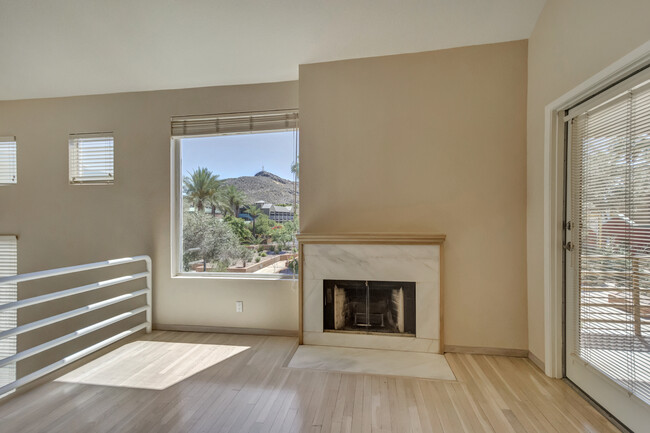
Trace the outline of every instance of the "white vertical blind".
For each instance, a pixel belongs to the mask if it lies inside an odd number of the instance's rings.
[[[17,274],[17,241],[15,236],[0,236],[0,277],[15,275]],[[10,284],[0,285],[0,304],[15,302],[17,299],[17,284]],[[0,332],[17,326],[17,321],[16,310],[0,311]],[[0,359],[14,355],[16,352],[16,336],[12,336],[0,340]],[[0,387],[12,382],[15,380],[15,364],[9,364],[0,368]]]
[[[105,184],[114,182],[114,140],[111,133],[100,133],[98,134],[75,134],[70,136],[69,141],[69,171],[70,183],[75,184]]]
[[[0,184],[13,184],[17,183],[17,168],[16,145],[16,141],[15,137],[0,137]]]
[[[577,305],[578,329],[576,345],[578,354],[585,361],[646,402],[650,404],[650,81],[638,85],[595,107],[577,114],[571,121],[572,221],[578,225],[571,231],[572,241],[577,248],[572,257],[577,260],[578,300]]]

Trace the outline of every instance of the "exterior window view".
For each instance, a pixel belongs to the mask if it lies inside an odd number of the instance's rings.
[[[197,273],[233,273],[258,277],[264,274],[291,277],[298,273],[297,241],[299,196],[298,181],[299,168],[297,130],[289,131],[235,134],[181,139],[182,163],[182,272]]]

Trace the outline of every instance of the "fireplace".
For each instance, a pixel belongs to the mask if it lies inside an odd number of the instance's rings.
[[[340,332],[388,334],[414,337],[416,332],[416,282],[378,281],[350,280],[323,280],[323,331],[328,332]]]
[[[332,235],[311,235],[301,234],[299,250],[301,258],[299,286],[301,298],[300,327],[302,338],[299,342],[309,345],[395,350],[399,351],[442,353],[440,304],[441,296],[440,268],[444,235],[380,235],[358,234]]]

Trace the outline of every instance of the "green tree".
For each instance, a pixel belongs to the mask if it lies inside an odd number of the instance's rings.
[[[217,190],[207,199],[207,203],[211,206],[211,212],[212,216],[216,216],[217,209],[222,215],[228,215],[230,210],[229,204],[225,201],[223,193],[223,187],[220,186],[218,190]]]
[[[252,261],[254,255],[252,251],[248,248],[241,246],[238,252],[238,259],[242,261],[242,267],[246,267],[247,263],[247,262]]]
[[[271,228],[276,224],[270,220],[268,216],[264,214],[262,214],[256,218],[255,223],[255,229],[256,237],[261,241],[265,240],[269,238],[271,233]]]
[[[295,223],[291,221],[287,221],[281,226],[277,226],[273,228],[271,232],[271,236],[273,240],[278,246],[281,250],[285,250],[288,243],[292,241],[296,233],[296,229],[297,227]]]
[[[293,236],[295,236],[298,232],[298,230],[299,224],[298,219],[296,215],[294,221],[288,221],[284,224],[287,230],[290,231]]]
[[[203,211],[210,198],[218,192],[220,184],[218,177],[205,167],[199,167],[183,179],[183,191],[187,198],[188,197],[192,204],[196,207],[197,211]]]
[[[262,211],[259,206],[255,205],[251,206],[249,206],[246,212],[251,218],[252,220],[252,233],[254,237],[256,233],[255,227],[256,221],[256,219],[262,215],[263,215]]]
[[[241,218],[236,218],[231,215],[227,215],[223,220],[229,225],[239,238],[241,243],[249,243],[253,238],[250,230],[245,220]]]
[[[299,268],[299,261],[298,257],[293,257],[293,258],[287,261],[287,268],[290,269],[293,274],[298,274]]]
[[[238,260],[240,253],[240,244],[239,239],[229,224],[211,217],[202,212],[186,213],[183,218],[183,259],[185,270],[189,270],[190,262],[196,260],[202,260],[204,265],[204,271],[208,262],[215,262],[226,267],[230,265],[233,260]]]
[[[222,199],[224,204],[228,206],[229,210],[235,218],[236,216],[237,218],[239,209],[242,205],[246,199],[245,195],[238,189],[233,185],[227,185],[222,191]]]

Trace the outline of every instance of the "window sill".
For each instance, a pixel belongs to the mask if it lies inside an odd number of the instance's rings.
[[[208,272],[194,273],[183,272],[181,273],[173,274],[171,279],[206,279],[229,280],[246,280],[269,281],[287,280],[286,281],[298,280],[298,275],[279,275],[275,274],[265,275],[250,275],[234,273],[212,273]]]

